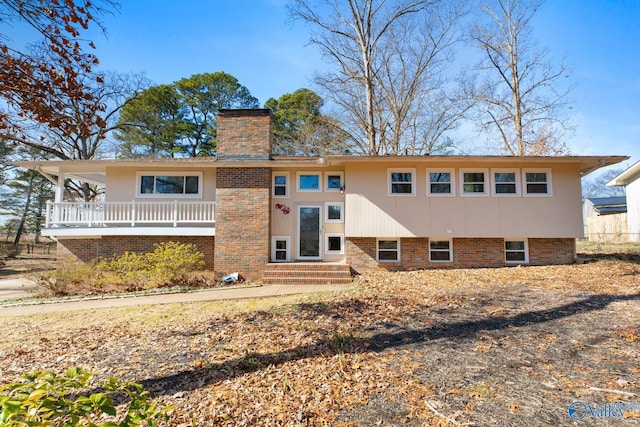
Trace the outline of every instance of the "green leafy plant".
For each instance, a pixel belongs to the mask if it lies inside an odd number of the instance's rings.
[[[124,382],[112,377],[99,385],[93,384],[94,375],[80,367],[74,367],[67,370],[62,376],[49,371],[38,371],[26,374],[14,381],[0,387],[0,425],[10,427],[26,426],[33,427],[74,427],[78,426],[99,427],[112,427],[159,426],[161,421],[168,419],[168,414],[171,408],[160,404],[151,402],[149,394],[141,385],[133,382]],[[114,403],[114,395],[125,401],[119,411]],[[90,387],[94,390],[101,390],[93,393],[86,392]]]

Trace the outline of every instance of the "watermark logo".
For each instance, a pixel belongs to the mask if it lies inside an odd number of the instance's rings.
[[[587,406],[584,402],[576,401],[570,404],[568,408],[568,414],[571,419],[576,420],[582,420],[588,415]]]
[[[587,417],[616,419],[620,420],[624,418],[626,410],[640,410],[640,403],[625,403],[621,402],[602,404],[590,404],[580,401],[573,401],[568,407],[568,414],[571,419],[577,421],[583,420]]]

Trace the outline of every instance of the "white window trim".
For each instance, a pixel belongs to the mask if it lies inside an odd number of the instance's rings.
[[[340,187],[341,189],[344,185],[344,172],[340,171],[327,171],[329,172],[325,172],[325,185],[327,186],[324,191],[331,192],[340,192]],[[331,188],[333,189],[328,188],[329,179],[327,178],[330,176],[340,176],[340,184],[339,188],[335,189]]]
[[[527,197],[552,197],[552,176],[550,168],[529,168],[527,169],[522,169],[522,181],[523,195]],[[527,188],[526,173],[546,173],[547,177],[547,193],[528,193]]]
[[[491,186],[491,181],[488,168],[465,168],[459,170],[460,190],[460,195],[466,197],[482,197],[490,195],[490,191],[489,186]],[[464,177],[465,173],[484,173],[484,192],[478,193],[472,192],[468,193],[464,191],[464,184],[465,186]]]
[[[323,176],[322,172],[316,171],[298,171],[296,175],[297,179],[296,186],[298,192],[323,192]],[[318,175],[318,189],[300,189],[300,177],[304,175],[304,176],[311,175]]]
[[[291,240],[290,236],[272,236],[271,245],[271,258],[272,262],[290,262],[290,258]],[[286,260],[280,260],[276,259],[276,243],[278,240],[282,240],[286,242]]]
[[[325,233],[325,254],[344,254],[344,233]],[[329,249],[329,238],[331,237],[339,237],[340,239],[340,250],[338,251],[334,251]]]
[[[504,258],[506,264],[529,264],[529,254],[528,239],[524,238],[505,238],[503,242],[503,246]],[[525,257],[524,261],[508,261],[506,254],[507,254],[506,245],[507,242],[524,242],[524,253]],[[512,252],[521,252],[519,251],[509,251]]]
[[[437,169],[427,169],[426,171],[427,195],[437,197],[448,197],[455,196],[456,192],[455,181],[455,170],[452,168],[439,168]],[[431,190],[430,173],[450,173],[450,193],[432,193]]]
[[[515,197],[521,195],[521,182],[520,173],[519,169],[512,169],[491,169],[490,173],[491,177],[491,192],[492,196],[499,197]],[[495,173],[512,173],[514,174],[515,193],[497,193],[496,189],[496,185],[499,184],[495,179]]]
[[[181,171],[136,171],[136,198],[160,198],[164,199],[193,198],[203,198],[203,172]],[[191,176],[198,176],[198,194],[159,194],[155,193],[151,194],[141,193],[141,178],[144,176],[184,176],[182,177]]]
[[[272,197],[275,198],[289,198],[289,187],[290,181],[289,172],[273,172],[272,175]],[[278,176],[284,176],[285,178],[285,195],[276,195],[275,192],[276,185],[275,182],[275,178]]]
[[[388,195],[395,197],[415,197],[416,193],[416,168],[387,168],[388,190]],[[391,179],[392,173],[411,173],[411,193],[392,193],[392,185],[393,183]]]
[[[453,261],[453,239],[451,238],[429,238],[429,262],[432,263],[452,263]],[[432,251],[431,246],[431,242],[434,241],[448,241],[449,243],[449,260],[432,260],[431,255]],[[444,250],[436,250],[433,252],[444,252]]]
[[[344,223],[344,216],[345,218],[344,209],[344,202],[325,202],[325,223]],[[329,219],[329,206],[340,206],[340,219]]]
[[[376,241],[376,260],[377,262],[386,263],[399,263],[401,260],[401,240],[398,238],[377,238]],[[381,241],[396,241],[397,243],[397,250],[396,248],[397,256],[397,260],[380,260],[379,257],[379,242]]]

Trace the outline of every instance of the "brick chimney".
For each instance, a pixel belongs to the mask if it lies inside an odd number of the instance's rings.
[[[218,128],[216,182],[216,229],[214,259],[216,271],[222,274],[238,272],[248,280],[257,281],[261,280],[265,265],[269,262],[270,246],[271,196],[270,192],[271,178],[271,168],[267,166],[248,166],[242,161],[267,161],[271,159],[272,137],[272,122],[271,111],[267,109],[252,109],[250,110],[220,110],[218,114]]]
[[[217,122],[217,160],[267,160],[272,158],[273,132],[272,115],[270,109],[222,109],[218,111]]]

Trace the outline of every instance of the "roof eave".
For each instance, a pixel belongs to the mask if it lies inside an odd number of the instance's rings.
[[[638,161],[607,183],[606,186],[625,186],[639,178],[640,178],[640,161]]]

